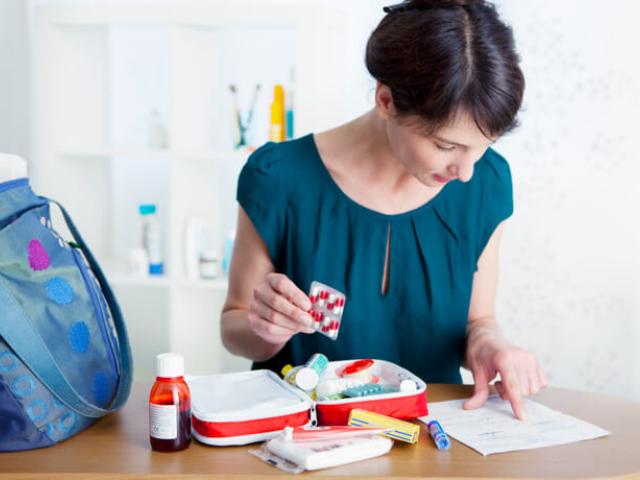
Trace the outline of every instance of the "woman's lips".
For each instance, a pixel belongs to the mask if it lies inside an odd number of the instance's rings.
[[[440,183],[446,183],[450,181],[451,179],[452,178],[446,177],[445,177],[435,174],[433,174],[433,178]]]

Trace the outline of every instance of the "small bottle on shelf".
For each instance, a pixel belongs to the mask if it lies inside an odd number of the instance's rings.
[[[149,264],[149,275],[162,275],[164,272],[164,265],[162,257],[162,251],[161,230],[159,222],[157,218],[157,207],[153,204],[139,205],[139,210],[142,220],[142,244],[147,253]]]
[[[284,89],[282,85],[278,84],[274,87],[274,98],[271,104],[271,112],[270,131],[269,140],[276,142],[281,142],[285,140],[285,100]]]
[[[228,278],[233,252],[235,240],[236,231],[232,230],[227,233],[225,240],[223,259],[222,262],[223,274],[225,278]]]
[[[203,249],[200,256],[199,263],[200,278],[207,280],[216,280],[220,275],[219,271],[220,269],[220,264],[217,252],[217,250],[207,249]]]
[[[292,67],[290,71],[290,82],[288,91],[286,92],[285,109],[286,113],[285,115],[286,139],[289,140],[293,139],[295,134],[294,131],[294,111],[295,107],[294,102],[294,68]]]
[[[148,135],[148,147],[151,149],[168,149],[168,139],[167,130],[162,120],[158,110],[152,110],[149,118]]]
[[[191,407],[190,392],[188,386],[184,380],[184,361],[181,355],[173,353],[165,353],[157,356],[157,378],[151,390],[149,400],[149,413],[150,443],[153,450],[164,452],[180,451],[188,447],[191,441]]]

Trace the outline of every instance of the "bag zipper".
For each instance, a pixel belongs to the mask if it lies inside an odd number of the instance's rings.
[[[316,427],[318,424],[317,417],[316,404],[314,401],[312,404],[309,412],[310,424],[312,427]]]
[[[11,189],[26,186],[28,185],[28,179],[26,178],[19,178],[17,179],[16,179],[5,182],[0,183],[0,193],[4,192]]]

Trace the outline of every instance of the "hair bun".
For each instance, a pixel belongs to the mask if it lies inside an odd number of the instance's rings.
[[[475,5],[481,5],[485,3],[485,0],[410,0],[409,3],[419,6],[423,4],[428,6],[431,8],[464,7]]]
[[[418,10],[427,9],[466,7],[477,5],[484,5],[486,4],[485,0],[406,0],[400,3],[386,7],[384,7],[384,12],[391,13],[398,11]]]

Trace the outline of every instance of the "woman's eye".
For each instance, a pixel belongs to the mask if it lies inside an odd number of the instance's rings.
[[[435,144],[437,148],[438,149],[442,151],[446,151],[448,152],[452,151],[456,148],[455,146],[445,147],[441,145],[437,144]]]

